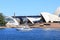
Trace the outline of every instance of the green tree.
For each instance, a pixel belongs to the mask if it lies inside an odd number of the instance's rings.
[[[0,15],[0,26],[5,26],[6,23],[4,19],[4,16],[1,12]]]

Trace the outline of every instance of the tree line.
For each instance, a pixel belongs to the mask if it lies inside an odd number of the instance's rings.
[[[1,14],[0,12],[0,26],[5,26],[6,22],[5,21],[5,17],[2,12]]]

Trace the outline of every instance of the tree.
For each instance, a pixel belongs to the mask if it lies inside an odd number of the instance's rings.
[[[1,12],[0,14],[0,26],[5,26],[6,23],[4,18],[5,18],[3,14]]]

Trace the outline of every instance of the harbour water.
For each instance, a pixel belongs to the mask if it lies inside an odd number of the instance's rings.
[[[45,28],[47,29],[41,28],[32,28],[32,30],[28,31],[17,30],[16,28],[7,28],[3,29],[0,29],[0,40],[60,40],[60,29],[53,29]]]

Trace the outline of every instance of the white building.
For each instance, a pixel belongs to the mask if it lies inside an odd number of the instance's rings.
[[[46,22],[60,22],[60,17],[56,15],[46,12],[41,12],[41,16],[43,17]]]
[[[40,21],[48,23],[51,22],[55,22],[59,23],[60,21],[60,17],[57,15],[52,14],[47,12],[41,12],[41,17],[37,18],[27,17],[28,21],[29,20],[33,25],[35,21]]]
[[[55,10],[54,14],[58,16],[60,16],[60,7],[59,7]]]
[[[35,21],[40,21],[41,18],[37,18],[27,17],[28,21],[29,20],[33,25]]]
[[[19,23],[16,19],[11,17],[12,16],[6,16],[5,19],[6,23],[7,22],[6,26],[9,27],[16,27],[20,24]]]

